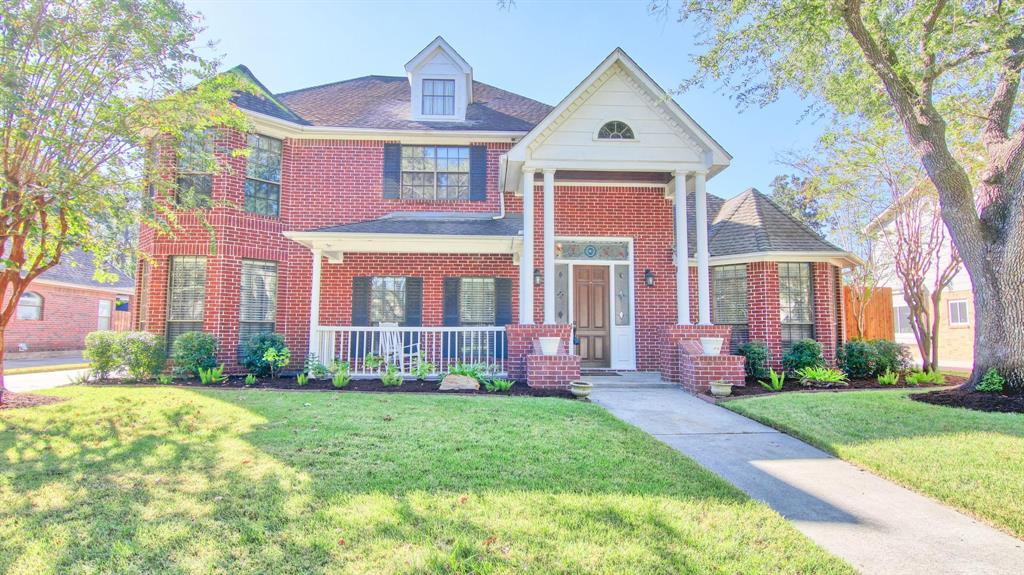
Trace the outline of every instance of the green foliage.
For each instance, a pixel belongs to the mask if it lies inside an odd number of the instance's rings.
[[[304,372],[314,379],[326,379],[330,374],[329,368],[321,362],[319,360],[316,354],[309,354],[306,359],[304,365]]]
[[[870,342],[862,339],[854,339],[840,346],[837,352],[837,366],[851,378],[860,379],[870,377],[876,373],[877,355],[875,348]]]
[[[495,379],[486,379],[483,381],[483,385],[488,392],[507,392],[515,383],[514,381],[507,379],[497,378]]]
[[[384,364],[384,358],[381,356],[373,354],[367,354],[364,358],[363,362],[366,369],[376,371],[380,369]]]
[[[480,363],[470,364],[458,362],[450,366],[449,371],[450,374],[467,376],[482,384],[488,378],[489,374],[493,372],[493,367],[489,365]]]
[[[759,381],[759,384],[770,391],[775,392],[779,392],[783,389],[785,378],[785,372],[775,372],[774,369],[769,369],[769,382]]]
[[[414,371],[417,380],[424,381],[427,377],[436,372],[436,365],[426,360],[424,354],[420,353]]]
[[[401,386],[403,382],[403,378],[399,372],[397,366],[393,364],[388,364],[384,372],[381,376],[381,381],[384,386]]]
[[[103,379],[107,377],[120,366],[120,340],[121,336],[119,332],[105,331],[97,331],[86,334],[83,356],[89,364],[90,373],[98,378]]]
[[[331,380],[332,386],[339,389],[347,386],[351,382],[350,365],[346,362],[341,362],[336,360],[332,366],[332,371],[333,375]]]
[[[890,386],[894,386],[898,383],[899,375],[898,373],[893,371],[890,369],[886,369],[886,371],[882,374],[877,377],[877,380],[880,385]]]
[[[761,341],[750,341],[739,346],[737,352],[741,356],[745,357],[745,369],[747,377],[758,378],[768,377],[768,364],[770,357],[770,352],[766,343]]]
[[[296,379],[296,386],[303,387],[309,384],[309,377],[305,372],[297,374]]]
[[[825,366],[821,344],[813,339],[803,339],[793,343],[790,349],[783,356],[782,364],[785,371],[796,372],[802,369],[810,367]]]
[[[945,378],[942,373],[935,371],[922,371],[916,370],[905,375],[904,379],[907,384],[911,386],[918,386],[923,384],[942,385],[945,383]]]
[[[1001,393],[1004,391],[1005,381],[998,371],[993,368],[989,368],[976,386],[976,391],[987,393]]]
[[[823,236],[827,234],[831,218],[829,210],[823,204],[814,188],[816,178],[810,177],[802,177],[795,175],[777,175],[771,183],[772,191],[771,196],[773,201],[790,214]]]
[[[157,377],[157,382],[162,385],[170,385],[173,383],[173,379],[170,375],[162,374]]]
[[[250,373],[245,376],[244,383],[247,386],[254,386],[257,382],[257,375]]]
[[[205,368],[199,368],[198,371],[199,378],[202,385],[207,385],[223,383],[227,380],[227,376],[223,374],[224,368],[223,364],[215,367]]]
[[[876,374],[880,374],[889,371],[900,373],[904,372],[908,369],[910,362],[909,350],[907,346],[896,342],[882,339],[877,339],[870,342],[875,352],[875,358]]]
[[[280,349],[285,347],[285,342],[282,335],[274,333],[265,333],[252,336],[244,345],[241,363],[249,373],[255,374],[259,377],[266,377],[271,375],[272,367],[265,357],[268,349]]]
[[[830,387],[834,385],[846,385],[846,376],[842,371],[824,366],[809,366],[796,370],[797,375],[799,375],[801,384],[808,386],[819,386]]]
[[[277,348],[272,347],[267,349],[264,353],[263,359],[269,367],[271,378],[275,377],[281,370],[289,364],[291,360],[291,356],[289,348],[285,347]]]
[[[147,332],[119,332],[119,359],[131,379],[140,380],[154,378],[164,370],[166,363],[166,348],[165,339],[161,336]]]
[[[200,368],[209,368],[217,366],[216,357],[218,346],[217,338],[213,335],[202,332],[195,331],[180,334],[173,340],[171,356],[174,374],[179,377],[186,377],[198,374]]]

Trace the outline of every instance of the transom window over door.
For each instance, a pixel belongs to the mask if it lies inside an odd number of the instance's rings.
[[[470,200],[470,147],[414,146],[401,146],[401,198],[416,200]]]
[[[422,89],[422,114],[427,115],[453,116],[455,113],[455,80],[449,79],[424,79]]]
[[[282,144],[280,140],[257,134],[249,134],[247,138],[248,146],[251,150],[246,167],[245,196],[245,211],[275,217],[279,214]]]
[[[811,263],[779,263],[779,288],[782,344],[785,350],[798,340],[814,338],[814,318],[812,284]]]

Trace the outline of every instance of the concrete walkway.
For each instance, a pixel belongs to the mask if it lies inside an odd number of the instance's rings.
[[[69,370],[4,376],[4,383],[6,390],[14,392],[25,392],[36,391],[70,384],[86,373],[88,369]]]
[[[54,352],[31,357],[6,357],[4,361],[4,369],[57,366],[86,363],[81,350],[74,351]]]
[[[616,416],[640,428],[718,474],[753,497],[767,503],[811,539],[864,573],[892,575],[903,574],[1024,574],[1024,542],[966,516],[927,497],[919,495],[829,455],[801,441],[674,388],[650,388],[596,387],[590,397]]]

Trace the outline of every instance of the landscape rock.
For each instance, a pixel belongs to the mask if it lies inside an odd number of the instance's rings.
[[[464,375],[449,374],[446,375],[441,384],[439,390],[443,391],[448,390],[479,390],[479,382],[472,378]]]

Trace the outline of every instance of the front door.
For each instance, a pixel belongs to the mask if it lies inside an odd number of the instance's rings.
[[[610,295],[609,282],[609,268],[605,266],[588,266],[574,265],[573,270],[573,291],[575,332],[579,342],[578,353],[581,358],[581,367],[609,367],[611,354],[610,346],[609,299]]]

